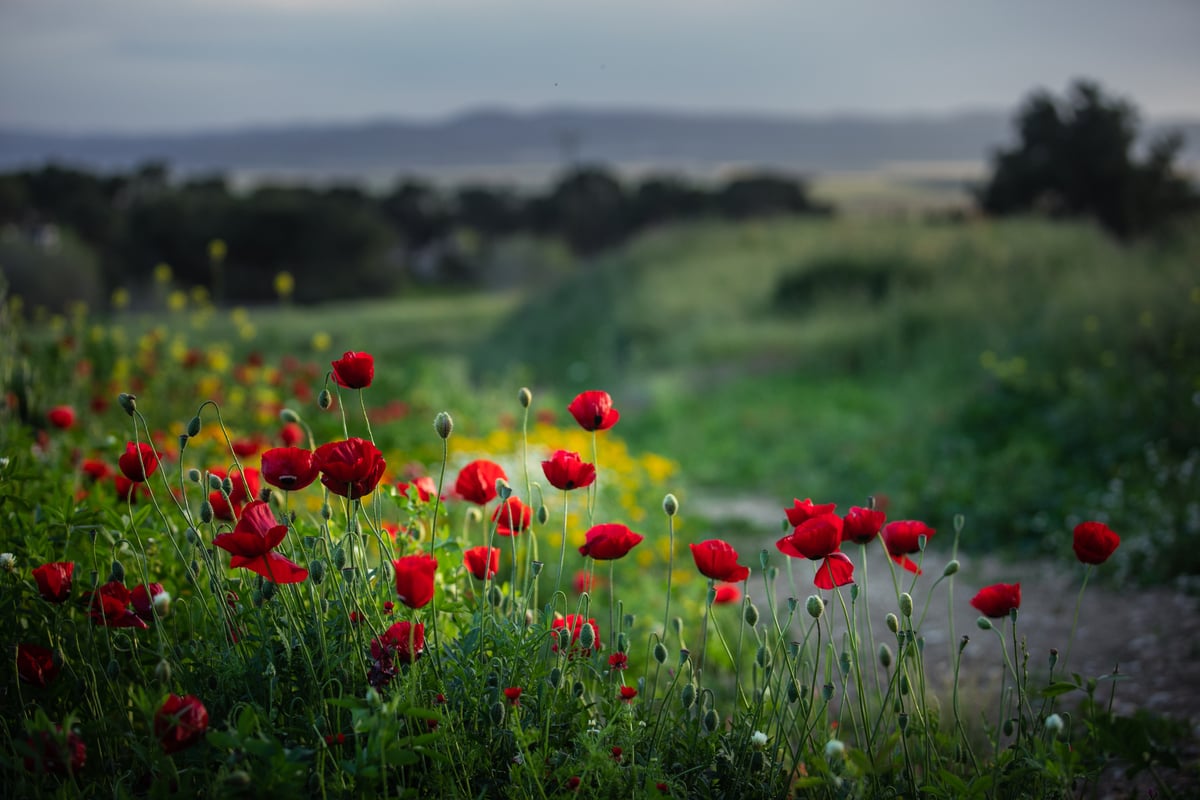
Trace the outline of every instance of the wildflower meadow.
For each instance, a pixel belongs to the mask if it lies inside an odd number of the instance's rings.
[[[419,387],[408,394],[380,390],[381,378],[399,368],[364,351],[370,342],[340,342],[343,356],[319,358],[230,347],[213,331],[252,340],[252,318],[209,310],[213,323],[198,340],[163,327],[125,334],[78,314],[34,326],[9,302],[3,359],[7,396],[0,420],[0,615],[6,663],[0,718],[4,794],[14,797],[307,797],[1044,798],[1085,796],[1111,777],[1118,739],[1138,730],[1111,708],[1121,677],[1077,672],[1075,630],[1054,650],[1030,653],[1021,635],[1021,571],[1014,563],[1010,583],[964,585],[957,558],[972,547],[970,517],[938,509],[878,507],[863,488],[861,505],[841,509],[800,487],[779,501],[780,527],[735,539],[690,523],[680,464],[621,439],[621,399],[599,386],[550,405],[529,389],[511,386],[507,407],[464,400],[461,412],[429,407]],[[1121,544],[1121,532],[1089,519],[1060,541],[1057,558],[1078,577],[1075,624],[1087,586]],[[990,696],[964,698],[957,692],[964,649],[984,649],[1003,671]],[[942,645],[927,646],[926,614],[933,604],[951,609]],[[1150,756],[1142,763],[1117,765],[1173,793]],[[954,596],[966,594],[978,616],[955,620]],[[879,594],[892,611],[874,617],[866,599]],[[930,678],[933,671],[953,676],[948,688]]]

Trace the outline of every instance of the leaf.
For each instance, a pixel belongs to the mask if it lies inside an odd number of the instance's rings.
[[[1040,695],[1045,698],[1054,698],[1072,691],[1079,690],[1080,686],[1067,682],[1055,682],[1045,687],[1041,690]]]

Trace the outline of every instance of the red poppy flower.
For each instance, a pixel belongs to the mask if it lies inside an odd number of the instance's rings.
[[[792,533],[778,540],[776,548],[790,557],[820,560],[839,550],[844,521],[834,513],[826,512],[807,519],[798,525]]]
[[[622,701],[626,703],[631,703],[638,693],[635,687],[622,685],[619,690],[619,695]]]
[[[374,359],[370,354],[363,352],[346,351],[341,359],[331,362],[334,378],[337,384],[344,388],[359,389],[369,387],[373,381],[374,373]]]
[[[53,651],[40,645],[29,643],[20,643],[17,647],[17,669],[19,677],[23,680],[40,688],[44,688],[58,676],[59,666],[55,663]]]
[[[121,474],[116,474],[114,477],[114,492],[118,499],[127,502],[136,503],[139,495],[142,497],[149,497],[150,493],[149,489],[145,483],[133,481]]]
[[[76,420],[76,415],[74,409],[68,405],[60,405],[52,408],[48,411],[46,416],[49,423],[54,427],[63,430],[71,428],[74,424]]]
[[[713,539],[697,544],[689,544],[697,568],[703,575],[717,581],[736,582],[745,580],[749,575],[749,567],[737,565],[738,554],[732,546],[723,540]]]
[[[324,444],[317,448],[313,457],[313,464],[321,473],[321,481],[331,492],[350,499],[358,499],[372,492],[382,477],[387,464],[381,453],[371,442],[355,437],[346,440]]]
[[[542,462],[543,471],[550,484],[556,488],[563,490],[570,490],[587,487],[594,482],[596,475],[595,468],[593,464],[582,461],[577,453],[558,449],[549,459]]]
[[[61,726],[57,726],[58,737],[46,731],[40,731],[35,738],[27,739],[28,746],[36,755],[24,757],[24,768],[30,772],[42,772],[56,774],[65,774],[79,772],[86,763],[86,747],[81,737],[72,730],[63,738]]]
[[[481,580],[492,577],[498,572],[499,567],[500,549],[481,546],[477,546],[464,551],[464,564],[468,570],[476,579]]]
[[[146,443],[127,442],[125,453],[118,458],[118,465],[123,475],[129,480],[135,482],[141,482],[154,473],[158,466],[159,458],[153,447]]]
[[[68,599],[72,588],[73,571],[75,566],[74,562],[50,562],[33,569],[32,573],[42,597],[50,603],[62,603]]]
[[[159,738],[164,752],[170,754],[186,748],[203,738],[207,730],[209,719],[207,710],[201,701],[193,695],[178,696],[170,693],[163,704],[155,713],[154,722],[155,735]]]
[[[371,650],[372,658],[377,661],[393,658],[403,663],[413,663],[424,651],[424,629],[422,623],[411,623],[407,621],[401,621],[394,624],[372,641]]]
[[[585,533],[586,543],[578,549],[582,555],[591,557],[596,560],[612,560],[624,557],[629,551],[643,540],[643,536],[632,531],[624,525],[613,523],[594,526]]]
[[[589,574],[588,570],[578,570],[573,577],[572,585],[574,590],[577,594],[592,591],[600,581],[597,577]]]
[[[234,439],[232,442],[232,449],[235,455],[241,458],[248,458],[258,453],[262,446],[262,440],[257,436]]]
[[[585,618],[581,615],[569,614],[564,618],[556,618],[551,624],[552,652],[559,652],[559,635],[565,635],[565,629],[571,631],[571,642],[567,646],[573,656],[577,646],[578,640],[585,624],[591,628],[594,642],[593,649],[600,650],[600,639],[599,630],[594,618]],[[581,649],[581,654],[585,657],[590,656],[592,648]]]
[[[97,459],[85,459],[81,464],[81,471],[93,481],[98,481],[107,478],[111,473],[110,467],[104,462]]]
[[[579,394],[569,405],[567,409],[583,429],[589,431],[607,430],[617,423],[619,419],[619,413],[612,405],[612,398],[606,391],[592,390]]]
[[[1115,551],[1120,543],[1120,536],[1104,524],[1094,521],[1087,521],[1076,526],[1073,532],[1073,548],[1078,560],[1085,564],[1096,565],[1104,563]]]
[[[866,544],[873,540],[879,533],[886,519],[886,512],[860,507],[851,507],[849,511],[844,517],[843,540],[853,542],[857,544]]]
[[[503,693],[511,705],[515,706],[519,705],[519,699],[523,692],[523,687],[508,687],[503,690]]]
[[[423,607],[429,603],[434,593],[434,578],[437,565],[436,558],[425,554],[415,554],[393,561],[396,590],[400,600],[407,606],[414,609]]]
[[[1010,611],[1019,608],[1021,600],[1020,583],[1014,584],[997,584],[981,589],[969,603],[986,617],[999,618],[1009,615]]]
[[[740,588],[732,584],[725,583],[717,586],[715,590],[714,604],[728,604],[737,602],[741,600],[742,596]]]
[[[231,568],[246,568],[275,583],[284,584],[303,582],[308,576],[309,571],[273,550],[284,540],[288,526],[278,523],[268,504],[262,501],[255,500],[246,505],[236,526],[232,532],[218,535],[212,540],[214,545],[233,554],[230,563]]]
[[[212,491],[209,495],[209,502],[217,519],[231,522],[237,519],[246,503],[258,497],[261,487],[258,470],[253,468],[242,470],[235,468],[228,474],[232,487],[227,499],[221,491]],[[212,474],[222,478],[226,477],[224,470],[217,468],[209,469]]]
[[[618,671],[627,669],[628,665],[628,658],[627,654],[620,652],[616,652],[609,656],[608,662],[610,669]]]
[[[422,476],[414,479],[410,482],[397,482],[397,489],[400,494],[420,502],[429,502],[437,493],[437,484],[430,476]]]
[[[844,553],[834,552],[825,558],[818,567],[814,576],[814,585],[818,588],[824,590],[831,590],[837,586],[841,586],[853,583],[853,563]]]
[[[797,527],[814,517],[832,513],[836,510],[836,504],[814,504],[812,500],[807,498],[803,500],[795,499],[793,507],[784,511],[790,525]]]
[[[313,453],[307,449],[291,447],[282,447],[266,450],[261,457],[261,476],[270,485],[286,491],[297,491],[305,488],[315,481],[319,473],[313,462]]]
[[[886,548],[893,561],[908,571],[917,574],[921,574],[921,568],[907,556],[920,551],[920,537],[924,536],[928,540],[937,532],[923,522],[911,520],[890,522],[883,528],[882,535]]]
[[[97,589],[93,596],[91,606],[91,614],[94,624],[109,627],[131,627],[144,629],[149,626],[129,609],[131,593],[120,581],[110,581]]]
[[[485,505],[497,496],[496,481],[501,478],[508,479],[502,467],[492,461],[481,459],[469,463],[460,470],[455,485],[455,493],[465,500],[481,506]]]
[[[279,440],[284,447],[296,447],[303,439],[303,430],[299,424],[292,422],[284,424],[281,428],[279,434]]]
[[[521,501],[515,496],[510,496],[507,500],[496,507],[491,519],[497,523],[497,534],[501,536],[513,536],[528,528],[532,520],[532,509]]]
[[[165,616],[170,600],[170,595],[159,582],[149,584],[140,584],[131,591],[131,602],[134,612],[138,617],[147,622],[153,622],[155,614],[155,606],[159,617]]]

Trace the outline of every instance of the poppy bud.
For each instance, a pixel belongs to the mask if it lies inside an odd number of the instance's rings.
[[[507,501],[512,494],[512,489],[508,482],[502,477],[497,477],[495,484],[496,493],[501,501]]]
[[[1011,718],[1005,720],[1003,724],[1002,728],[1004,735],[1008,736],[1012,735],[1014,728],[1013,721]]]
[[[1049,653],[1049,666],[1052,671],[1055,667],[1058,660],[1058,651],[1056,648],[1052,648]]]
[[[818,619],[822,616],[824,609],[824,603],[818,595],[810,595],[806,601],[806,611],[814,620]]]
[[[661,642],[657,642],[653,650],[653,658],[660,664],[664,664],[668,655],[667,649]]]
[[[686,664],[689,659],[690,655],[690,651],[686,648],[681,648],[679,656],[679,666],[681,667]]]
[[[279,415],[281,421],[285,423],[299,423],[301,418],[297,412],[290,408],[282,408]]]
[[[556,689],[561,686],[562,678],[562,672],[560,668],[555,667],[551,669],[549,676],[549,682],[552,687]]]
[[[195,415],[189,422],[186,429],[187,436],[194,437],[198,435],[201,431],[201,419],[199,415]]]
[[[112,581],[123,583],[125,578],[125,569],[122,563],[118,560],[114,560],[112,563],[110,575],[107,582],[114,582]]]
[[[959,560],[950,560],[944,569],[943,574],[946,577],[952,576],[959,571],[960,565]]]
[[[834,685],[831,683],[825,683],[822,688],[822,696],[825,701],[829,701],[833,697],[834,691]]]
[[[232,495],[234,486],[232,478],[227,476],[221,480],[221,491],[226,495]]]
[[[683,621],[681,617],[676,617],[672,619],[672,627],[677,636],[679,636],[682,634],[683,626]]]
[[[771,656],[765,645],[759,645],[756,655],[756,662],[759,667],[765,669],[771,664]]]
[[[185,433],[184,434],[180,434],[178,438],[180,451],[182,453],[183,450],[185,450],[189,440],[189,436]]]
[[[902,733],[907,730],[908,722],[908,713],[900,713],[897,720],[899,729]]]
[[[328,410],[332,404],[332,395],[328,389],[323,389],[318,396],[318,406],[323,410]]]
[[[499,587],[494,584],[490,587],[488,594],[488,600],[493,607],[499,607],[503,600],[503,594]],[[582,633],[580,639],[583,639]]]
[[[859,585],[856,583],[850,585],[850,595],[852,602],[857,601],[859,594]]]
[[[981,616],[977,619],[977,625],[980,629],[985,630],[991,630],[993,626],[990,620],[987,617]]]
[[[618,633],[616,648],[619,653],[627,653],[628,649],[628,636],[624,630]]]
[[[964,634],[961,638],[959,648],[959,653],[961,653],[969,642],[969,636]]]
[[[197,531],[193,528],[189,527],[185,532],[185,540],[190,544],[194,546],[198,546],[201,544],[201,540]]]
[[[535,561],[531,561],[531,565],[532,577],[536,579],[540,574],[544,567],[544,562],[533,560]]]
[[[910,594],[906,592],[899,595],[899,609],[902,615],[907,618],[911,618],[913,611],[913,600]]]
[[[789,702],[795,703],[802,696],[800,684],[795,680],[791,680],[787,686],[787,695]]]
[[[211,473],[208,476],[208,484],[210,491],[222,491],[222,477]]]
[[[341,570],[345,567],[346,561],[346,551],[344,547],[339,544],[334,550],[332,554],[332,559],[335,569]]]
[[[663,509],[667,516],[672,517],[677,514],[679,507],[678,501],[675,495],[671,493],[665,495],[663,502]]]
[[[546,524],[549,518],[548,508],[542,503],[537,510],[537,519],[539,524]]]
[[[110,680],[114,680],[120,675],[120,663],[114,658],[108,662],[106,669],[106,675]]]
[[[748,601],[747,602],[744,611],[744,620],[748,626],[752,628],[756,627],[760,617],[759,612],[756,606]]]
[[[572,695],[577,699],[582,697],[585,692],[585,685],[580,681],[575,681],[572,686]]]
[[[710,709],[704,716],[702,722],[705,732],[710,733],[714,731],[718,727],[720,719],[719,715],[715,709]]]
[[[120,393],[118,396],[118,403],[127,414],[132,417],[136,410],[136,396],[128,393]]]
[[[839,658],[839,667],[844,677],[848,675],[850,671],[850,654],[846,651],[841,651]]]
[[[532,402],[532,391],[526,387],[522,387],[518,393],[518,399],[521,406],[526,409],[530,407]]]
[[[911,683],[906,673],[900,675],[899,690],[901,695],[906,695],[910,693],[911,689]]]
[[[899,624],[898,619],[895,614],[891,613],[886,615],[885,622],[888,629],[895,634],[899,632]]]
[[[326,575],[326,565],[323,559],[315,559],[309,563],[309,571],[311,579],[315,585],[320,585],[323,581]]]
[[[580,645],[585,651],[591,649],[595,644],[595,628],[590,624],[585,624],[581,627],[578,639]]]
[[[212,505],[208,500],[204,500],[200,505],[199,514],[200,521],[205,524],[211,523],[214,515]]]
[[[327,521],[331,519],[332,515],[332,509],[328,503],[323,503],[321,510],[321,515],[323,519]]]
[[[682,688],[680,698],[682,706],[686,710],[690,709],[694,704],[696,699],[696,693],[695,686],[691,683],[687,683]]]
[[[190,481],[194,483],[199,484],[201,480],[202,476],[200,469],[192,468],[188,470],[187,476]]]
[[[169,686],[171,679],[171,668],[169,663],[166,659],[162,659],[155,668],[154,675],[159,682],[165,686]]]
[[[878,650],[878,659],[881,666],[887,669],[891,666],[893,659],[893,655],[891,650],[885,643],[881,643]]]
[[[449,438],[453,430],[453,420],[449,413],[443,411],[437,414],[434,421],[434,428],[438,435],[444,440]]]

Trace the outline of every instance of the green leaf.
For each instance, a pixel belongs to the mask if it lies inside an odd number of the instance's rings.
[[[1042,689],[1040,695],[1045,698],[1053,698],[1081,688],[1077,685],[1067,682],[1055,682]]]

